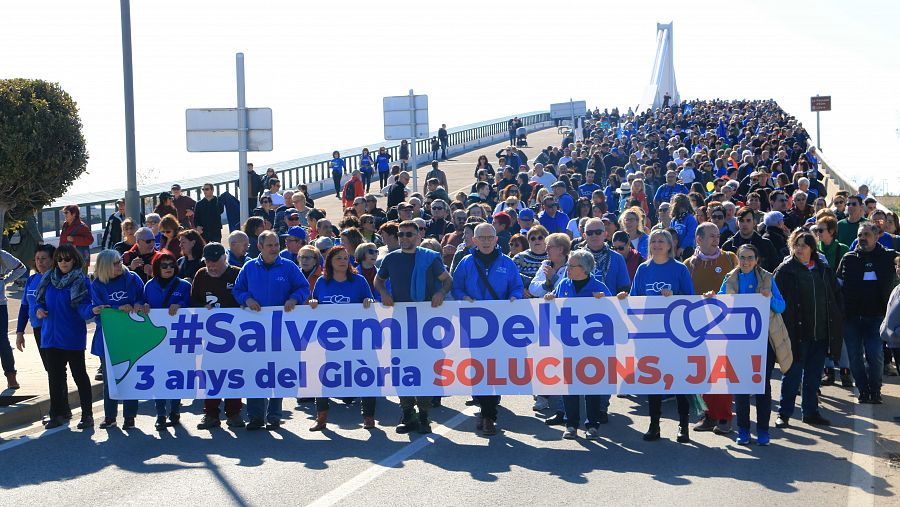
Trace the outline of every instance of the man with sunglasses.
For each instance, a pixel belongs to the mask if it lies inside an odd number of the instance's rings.
[[[152,265],[159,253],[156,249],[154,235],[151,229],[147,227],[141,227],[135,233],[135,245],[122,256],[122,261],[132,271],[138,274],[145,283],[153,277]]]
[[[439,307],[452,287],[452,279],[446,269],[439,253],[417,246],[419,231],[418,226],[412,220],[399,223],[398,231],[399,249],[388,254],[384,257],[374,281],[374,287],[380,293],[382,303],[386,306],[392,306],[396,302],[421,302],[431,300],[431,307]],[[400,396],[400,404],[404,415],[396,430],[402,434],[417,430],[421,433],[430,433],[431,429],[428,417],[428,412],[431,405],[432,396]],[[389,291],[386,282],[390,278],[391,286]],[[416,417],[416,406],[419,412]]]
[[[839,242],[850,246],[857,238],[858,229],[861,223],[866,222],[865,213],[865,209],[863,205],[863,199],[857,195],[850,195],[847,199],[847,217],[838,222],[838,229],[837,238]]]
[[[196,229],[207,243],[214,242],[221,242],[222,238],[222,224],[221,215],[224,210],[224,205],[218,201],[218,197],[214,194],[214,186],[210,183],[206,183],[202,186],[203,198],[194,207],[193,218]]]
[[[607,230],[602,218],[591,218],[585,225],[584,230],[585,242],[582,248],[592,254],[595,260],[593,275],[607,286],[615,293],[629,291],[631,287],[631,280],[624,257],[619,253],[610,249],[606,242],[607,236]]]
[[[546,195],[542,201],[543,209],[538,218],[540,224],[546,228],[550,234],[560,232],[565,233],[570,219],[566,214],[559,210],[559,204],[553,195]]]
[[[425,233],[425,238],[434,238],[439,241],[447,234],[452,233],[455,229],[454,224],[447,220],[448,205],[444,200],[438,199],[431,202],[431,219],[427,226]]]

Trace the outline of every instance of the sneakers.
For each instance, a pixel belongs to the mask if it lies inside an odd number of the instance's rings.
[[[94,380],[97,381],[103,381],[104,377],[103,374],[102,369],[98,369],[94,377]]]
[[[659,426],[651,425],[647,432],[641,437],[645,441],[657,441],[661,438],[660,434],[660,430]]]
[[[706,416],[705,415],[700,422],[693,427],[694,431],[701,432],[705,432],[714,431],[717,426],[716,421]]]
[[[423,434],[428,434],[432,433],[432,429],[429,421],[425,420],[419,422],[418,429],[417,428],[418,433]]]
[[[363,419],[363,428],[366,429],[374,429],[376,425],[374,417],[368,416],[364,416]]]
[[[676,441],[680,443],[690,443],[691,441],[689,434],[689,429],[687,424],[679,425],[679,429],[677,433]]]
[[[770,436],[768,431],[758,431],[757,438],[757,444],[760,446],[768,446],[770,443]]]
[[[790,426],[789,422],[789,418],[780,415],[776,417],[775,426],[777,428],[786,428]]]
[[[599,433],[599,429],[595,427],[587,428],[586,437],[589,440],[595,440],[599,439],[600,434]]]
[[[169,426],[180,426],[180,413],[171,413],[169,416]]]
[[[738,433],[736,440],[736,445],[749,446],[751,441],[750,433],[749,429],[739,428]]]
[[[533,405],[532,410],[538,412],[546,410],[549,408],[549,400],[544,396],[537,396]]]
[[[214,417],[210,415],[204,415],[201,420],[201,422],[197,424],[197,429],[202,430],[216,428],[221,426],[221,422],[218,417]]]
[[[242,428],[246,426],[246,424],[240,415],[228,416],[226,420],[226,425],[230,428]]]
[[[817,426],[830,426],[831,422],[827,419],[822,416],[819,412],[813,414],[808,416],[803,416],[802,421],[807,424]]]
[[[732,432],[732,426],[731,421],[727,420],[719,420],[714,429],[714,433],[721,435],[726,435]]]
[[[573,427],[567,427],[562,436],[563,439],[567,439],[569,440],[576,439],[577,437],[577,429]]]
[[[105,418],[101,423],[99,426],[100,429],[105,429],[117,426],[116,419],[113,419]]]
[[[157,431],[162,431],[166,429],[167,425],[167,421],[165,416],[158,416],[156,419],[155,425],[154,426]]]
[[[473,398],[474,399],[470,399],[465,402],[465,406],[475,406],[479,405],[479,402]]]
[[[251,418],[249,422],[246,425],[246,430],[251,431],[259,430],[263,428],[265,424],[263,420],[259,418]]]
[[[396,433],[401,434],[406,434],[418,430],[418,422],[413,419],[407,421],[402,423],[396,427]]]
[[[557,413],[553,417],[549,418],[544,421],[546,425],[550,426],[554,426],[563,425],[565,421],[564,415]]]

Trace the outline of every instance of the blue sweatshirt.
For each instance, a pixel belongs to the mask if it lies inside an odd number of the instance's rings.
[[[313,289],[312,298],[316,300],[321,304],[343,304],[362,303],[364,299],[374,299],[371,290],[367,281],[362,275],[354,274],[347,281],[341,282],[334,280],[326,280],[324,276],[318,278]]]
[[[107,305],[114,309],[124,305],[144,305],[144,284],[140,276],[131,271],[125,270],[122,275],[105,283],[95,280],[91,285],[91,298],[94,306]],[[97,321],[91,347],[91,353],[100,357],[104,357],[104,343],[100,316],[97,316]]]
[[[281,257],[277,257],[272,265],[265,265],[261,256],[247,262],[241,270],[235,283],[233,290],[234,297],[240,305],[245,306],[248,299],[252,298],[262,306],[282,306],[289,299],[294,299],[300,304],[308,300],[310,295],[310,288],[308,282],[297,265]]]
[[[549,233],[562,233],[566,232],[569,220],[569,217],[564,212],[557,210],[555,215],[552,218],[547,212],[541,212],[539,218],[539,223],[547,229]]]
[[[578,292],[575,291],[574,282],[568,277],[564,278],[557,286],[552,293],[558,297],[593,297],[593,293],[601,292],[608,296],[613,296],[612,292],[603,282],[592,276],[591,275],[587,284]]]
[[[380,174],[381,173],[388,172],[390,169],[390,164],[392,157],[387,153],[382,154],[378,154],[375,159],[375,164]]]
[[[169,308],[171,305],[176,304],[182,307],[190,307],[189,303],[191,288],[191,284],[187,281],[177,277],[164,287],[160,285],[160,281],[154,277],[144,285],[144,300],[151,308],[158,309]],[[172,282],[177,284],[170,297],[167,304],[164,304],[165,298]]]
[[[36,317],[37,308],[36,293],[43,275],[39,273],[35,273],[28,278],[23,292],[17,324],[16,332],[24,332],[26,328],[26,323],[30,323],[33,329],[40,328],[42,321]]]
[[[46,288],[44,305],[37,304],[38,308],[48,312],[48,316],[42,320],[41,330],[41,348],[57,348],[67,350],[86,350],[86,322],[94,317],[92,312],[93,306],[89,293],[75,308],[71,306],[70,287],[58,289],[51,284]],[[90,292],[90,280],[85,280],[88,289]]]
[[[699,224],[693,214],[687,213],[682,220],[672,219],[671,226],[678,234],[678,246],[682,249],[696,246],[696,230]]]
[[[466,297],[470,297],[475,300],[493,300],[491,293],[482,281],[477,270],[486,268],[475,254],[477,248],[472,248],[469,255],[462,259],[453,274],[452,294],[455,300],[462,300]],[[500,300],[514,298],[523,299],[524,285],[517,266],[509,257],[498,251],[499,255],[494,259],[488,270],[486,278]]]
[[[739,294],[754,294],[758,292],[757,281],[756,275],[753,272],[749,273],[738,272]],[[774,313],[779,314],[784,312],[786,304],[781,293],[776,284],[773,275],[772,282],[772,295],[770,299],[770,308]],[[725,277],[718,293],[723,294],[727,294],[727,283],[728,277]]]
[[[345,170],[346,165],[345,161],[341,158],[334,158],[331,162],[331,168],[333,174],[343,174]]]
[[[361,154],[359,158],[359,169],[361,173],[366,174],[373,174],[373,163],[371,155],[363,155]]]
[[[672,259],[662,264],[658,264],[651,259],[641,264],[637,269],[630,293],[633,296],[659,296],[664,288],[672,291],[673,295],[694,295],[694,290],[690,272],[684,264]]]

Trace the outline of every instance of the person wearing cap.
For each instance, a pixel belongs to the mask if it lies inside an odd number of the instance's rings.
[[[783,258],[790,254],[787,244],[787,237],[791,233],[785,222],[785,217],[780,211],[770,211],[764,215],[765,232],[762,237],[767,239],[772,243],[779,255]]]
[[[100,249],[111,249],[122,240],[122,222],[125,218],[125,202],[123,198],[116,201],[116,211],[109,216],[104,231],[100,244]]]
[[[361,178],[361,173],[358,169],[351,172],[351,178],[343,185],[342,200],[342,204],[344,208],[352,208],[355,197],[363,197],[365,194],[365,190],[363,182]]]
[[[308,300],[310,293],[309,284],[297,265],[279,256],[279,240],[274,232],[265,230],[258,237],[259,256],[245,264],[237,278],[233,290],[236,301],[243,307],[255,312],[269,306],[282,306],[286,312],[290,312],[298,305]],[[250,421],[247,425],[247,430],[259,430],[265,423],[266,429],[277,429],[281,424],[281,414],[282,398],[263,399],[265,398],[247,399],[248,413]]]
[[[418,227],[413,221],[406,221],[399,224],[398,236],[400,249],[387,254],[382,261],[374,281],[374,287],[380,293],[382,303],[386,306],[393,306],[395,302],[421,302],[431,300],[431,307],[439,307],[452,287],[452,278],[445,268],[440,253],[416,246],[418,235]],[[400,396],[400,403],[403,415],[396,431],[402,434],[417,430],[423,434],[431,431],[428,415],[432,400],[432,396]],[[390,287],[386,284],[390,278]]]
[[[498,300],[515,301],[524,297],[524,286],[516,264],[497,248],[497,235],[493,225],[482,223],[475,227],[474,234],[476,247],[472,248],[455,269],[452,284],[452,293],[455,300],[468,302]],[[496,434],[497,407],[500,397],[493,395],[473,396],[481,407],[480,423],[476,426],[487,436]]]
[[[542,201],[543,210],[538,217],[539,223],[550,233],[561,232],[565,232],[569,221],[569,217],[559,209],[559,205],[555,198],[551,195],[546,195]]]
[[[163,191],[158,196],[158,202],[153,211],[161,217],[163,217],[170,214],[177,217],[178,212],[173,203],[173,197],[171,193]]]
[[[568,193],[568,189],[566,183],[560,180],[551,185],[551,189],[554,197],[559,206],[560,211],[567,216],[572,214],[575,204],[572,196]]]
[[[141,227],[135,233],[135,245],[122,256],[122,262],[133,272],[137,273],[145,283],[153,276],[152,264],[158,254],[155,245],[154,233],[148,227]]]
[[[232,290],[240,272],[240,268],[228,264],[227,252],[222,244],[215,242],[205,244],[202,255],[206,266],[199,269],[194,277],[190,293],[190,307],[197,308],[215,309],[220,308],[235,308],[239,307]],[[210,429],[221,426],[220,410],[221,399],[206,399],[203,403],[203,416],[196,428],[200,429]],[[245,423],[241,416],[242,399],[224,399],[224,406],[227,427],[236,428],[244,427]]]
[[[171,186],[171,191],[173,199],[172,203],[177,211],[177,218],[181,226],[186,229],[194,228],[194,209],[197,202],[187,195],[183,194],[181,186],[176,183]]]
[[[517,224],[519,228],[519,233],[523,234],[527,234],[529,229],[534,225],[535,217],[535,212],[529,208],[525,208],[518,213],[517,220]]]
[[[214,186],[210,183],[204,183],[202,186],[203,198],[194,205],[193,218],[195,228],[201,235],[206,242],[221,242],[222,238],[222,221],[221,216],[224,209],[224,203],[221,203],[218,198],[214,193]]]
[[[285,247],[279,254],[279,256],[287,260],[296,264],[299,264],[298,255],[300,250],[305,244],[307,238],[307,234],[306,230],[299,226],[296,225],[289,228],[287,233],[280,235],[284,242]]]

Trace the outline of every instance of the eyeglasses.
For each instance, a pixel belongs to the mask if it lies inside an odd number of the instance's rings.
[[[176,266],[176,264],[171,262],[162,262],[164,263],[160,263],[160,269],[174,269]]]
[[[858,204],[854,202],[849,202],[848,201],[847,206],[858,206]]]
[[[446,209],[445,207],[441,206],[433,206],[430,208],[434,211],[441,211]]]
[[[304,255],[299,257],[302,260],[318,260],[317,256],[309,255]]]
[[[615,246],[614,245],[613,250],[620,251],[625,251],[626,249],[627,248],[623,245],[621,246]]]
[[[261,199],[260,202],[262,204],[270,203],[273,201],[266,199]]]
[[[597,229],[593,230],[586,230],[585,233],[586,236],[600,236],[605,233],[605,230],[601,229]]]
[[[375,249],[366,249],[365,253],[372,255],[377,255],[378,253],[379,252]]]
[[[724,215],[716,214],[715,215],[711,215],[711,218],[714,220],[724,220]]]
[[[845,201],[835,201],[834,204],[839,206],[847,204],[847,202]]]
[[[397,238],[411,238],[417,236],[418,233],[409,231],[405,231],[407,232],[398,232],[397,236],[399,237]]]
[[[541,235],[536,235],[528,238],[528,240],[532,242],[543,241],[545,238],[545,236]]]
[[[59,257],[58,262],[67,262],[65,263],[73,262],[73,258],[69,257]]]

